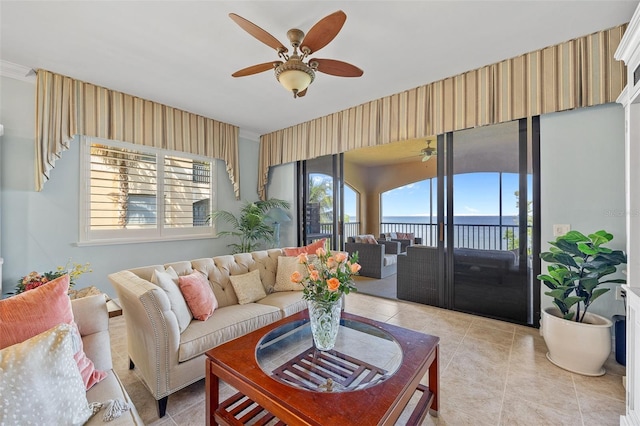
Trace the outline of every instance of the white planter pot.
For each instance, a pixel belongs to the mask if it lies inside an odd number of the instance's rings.
[[[563,319],[560,310],[554,306],[543,310],[540,331],[548,348],[547,357],[553,364],[572,372],[589,376],[600,376],[605,374],[604,364],[611,352],[611,332],[612,322],[606,318],[595,314],[587,313],[583,323]]]

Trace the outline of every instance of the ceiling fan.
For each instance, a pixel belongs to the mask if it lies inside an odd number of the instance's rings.
[[[305,96],[309,85],[314,81],[316,71],[331,75],[342,77],[359,77],[363,75],[363,71],[359,68],[348,63],[332,59],[308,58],[311,54],[316,52],[332,41],[341,29],[346,19],[346,14],[339,10],[323,18],[312,27],[305,36],[304,32],[298,29],[291,29],[286,33],[294,52],[288,55],[288,49],[273,36],[258,26],[234,13],[229,14],[230,18],[251,35],[260,41],[276,50],[278,57],[282,59],[254,65],[237,71],[231,75],[234,77],[240,77],[247,76],[273,69],[276,78],[284,88],[292,92],[295,98]]]
[[[428,161],[432,156],[436,156],[437,152],[436,148],[432,148],[430,145],[432,141],[428,139],[426,140],[427,146],[427,147],[422,149],[421,152],[422,160],[420,161],[424,162]]]

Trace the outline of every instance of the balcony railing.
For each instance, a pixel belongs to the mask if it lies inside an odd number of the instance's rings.
[[[519,226],[513,225],[490,225],[454,224],[454,247],[473,248],[491,250],[509,250],[515,248],[516,240],[519,234]],[[390,233],[394,232],[405,233],[413,233],[415,237],[421,238],[423,245],[436,246],[438,239],[438,224],[382,222],[380,226],[381,233]]]
[[[354,236],[360,234],[360,222],[346,222],[343,224],[344,234],[345,238],[349,236]],[[325,234],[333,234],[333,223],[320,223],[320,233]],[[327,248],[332,247],[332,239],[330,236],[327,240]]]

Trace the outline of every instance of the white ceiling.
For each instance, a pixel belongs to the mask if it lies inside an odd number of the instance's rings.
[[[521,54],[630,21],[638,1],[305,1],[12,1],[0,0],[0,60],[36,69],[40,68],[169,105],[239,126],[247,134],[260,135]],[[231,78],[233,72],[244,67],[277,59],[275,52],[246,33],[227,16],[232,11],[266,30],[287,46],[286,31],[294,27],[306,31],[321,18],[339,9],[347,13],[347,21],[338,36],[315,56],[346,61],[364,69],[364,76],[359,78],[341,78],[318,73],[305,98],[295,99],[279,85],[270,71],[249,77]]]

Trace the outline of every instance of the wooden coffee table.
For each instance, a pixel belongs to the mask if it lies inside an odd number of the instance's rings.
[[[396,422],[413,396],[419,399],[407,424],[420,424],[428,412],[437,417],[438,405],[438,352],[439,338],[344,312],[336,346],[333,351],[321,352],[314,349],[309,328],[307,311],[303,311],[210,350],[206,354],[206,424],[241,425],[246,423],[287,425],[391,425]],[[219,379],[237,389],[238,393],[219,403]],[[421,379],[428,373],[428,386],[420,384]]]

